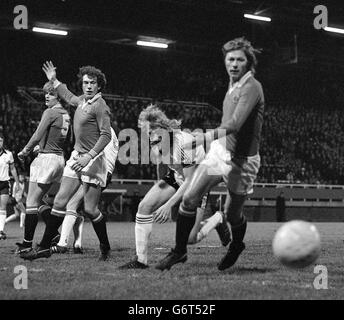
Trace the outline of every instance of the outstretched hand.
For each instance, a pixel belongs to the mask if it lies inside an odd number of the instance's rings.
[[[56,68],[51,61],[46,61],[43,65],[42,69],[46,75],[49,81],[53,81],[56,80]]]

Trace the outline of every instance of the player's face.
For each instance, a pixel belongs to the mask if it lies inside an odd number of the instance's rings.
[[[235,50],[227,53],[225,57],[225,65],[228,73],[232,81],[235,82],[239,81],[242,77],[247,71],[248,60],[245,54],[242,50]]]
[[[47,92],[46,94],[45,92],[45,102],[46,106],[50,108],[54,106],[58,103],[58,99],[57,94],[55,94],[51,92]]]
[[[82,79],[82,89],[85,96],[87,100],[92,98],[96,95],[99,90],[100,89],[98,85],[97,78],[86,75],[84,75]]]

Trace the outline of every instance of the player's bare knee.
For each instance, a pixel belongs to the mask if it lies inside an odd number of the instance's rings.
[[[84,206],[84,210],[87,215],[91,217],[94,217],[98,215],[99,213],[97,205],[96,206],[92,204],[88,203],[85,202]]]
[[[190,210],[196,210],[200,201],[196,195],[190,193],[186,193],[183,197],[182,202],[182,206]]]
[[[146,201],[144,200],[142,200],[139,204],[138,209],[138,213],[142,215],[148,215],[152,214],[153,206]]]
[[[66,208],[68,202],[68,198],[57,195],[54,200],[53,207],[56,208]]]

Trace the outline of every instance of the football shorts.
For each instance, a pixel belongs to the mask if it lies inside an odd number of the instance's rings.
[[[207,154],[205,159],[200,163],[209,167],[208,172],[209,175],[221,175],[229,190],[234,193],[240,195],[244,195],[253,193],[253,186],[260,167],[260,158],[259,154],[248,157],[232,157],[231,152],[225,148],[225,144],[220,142],[219,140],[216,140],[211,143],[209,152]]]
[[[69,160],[68,160],[64,169],[63,176],[72,178],[79,179],[83,182],[91,184],[99,185],[102,187],[106,187],[107,175],[107,171],[106,160],[104,154],[105,153],[101,153],[91,160],[86,167],[83,168],[81,172],[77,172],[71,168],[74,163],[75,163],[78,158],[83,155],[74,149]]]
[[[50,184],[55,182],[59,183],[61,179],[63,173],[65,162],[63,155],[54,154],[50,153],[39,153],[37,157],[32,161],[30,168],[30,177],[29,181],[38,183],[43,184]]]
[[[0,195],[9,195],[10,191],[10,182],[8,181],[0,181]]]

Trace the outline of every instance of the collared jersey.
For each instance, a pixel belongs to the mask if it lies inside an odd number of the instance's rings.
[[[75,144],[74,149],[81,153],[85,153],[90,152],[93,157],[101,152],[111,140],[110,111],[104,100],[98,92],[92,99],[86,101],[83,95],[79,97],[70,92],[64,84],[59,84],[56,88],[59,96],[72,105],[76,106],[73,123],[75,139]]]
[[[51,108],[46,109],[43,113],[39,124],[36,130],[27,144],[25,148],[30,151],[39,143],[39,153],[50,153],[62,155],[63,153],[64,145],[70,125],[70,117],[66,109],[62,108],[61,104],[57,104],[57,105]]]
[[[251,72],[247,72],[238,83],[228,90],[223,101],[223,114],[220,128],[226,128],[233,132],[226,136],[226,148],[231,151],[234,157],[246,157],[255,155],[259,153],[259,146],[261,138],[261,134],[263,121],[264,105],[264,96],[262,87],[259,81],[254,78]]]
[[[0,150],[0,181],[8,181],[10,180],[9,171],[9,166],[14,163],[14,160],[12,152],[9,151],[4,149]]]

